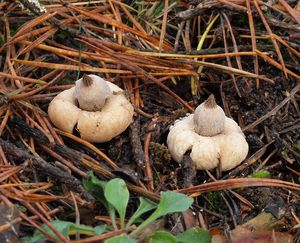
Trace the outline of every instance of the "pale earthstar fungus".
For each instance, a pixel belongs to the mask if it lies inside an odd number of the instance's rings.
[[[48,114],[53,124],[58,128],[66,132],[72,133],[73,129],[76,128],[79,132],[82,139],[92,142],[98,142],[98,143],[110,141],[114,137],[122,133],[132,123],[134,110],[132,105],[125,96],[123,90],[116,85],[95,75],[84,75],[83,77],[75,82],[75,86],[58,94],[50,103],[48,109]]]
[[[218,167],[219,163],[221,171],[227,171],[239,165],[246,157],[248,153],[248,144],[241,129],[234,120],[226,116],[222,108],[216,104],[215,98],[212,94],[208,99],[197,107],[194,114],[190,114],[174,123],[171,127],[167,139],[167,145],[173,159],[178,162],[181,162],[185,153],[190,150],[191,151],[190,156],[197,170],[209,170]]]

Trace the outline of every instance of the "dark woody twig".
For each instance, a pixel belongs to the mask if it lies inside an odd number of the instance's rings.
[[[0,138],[0,145],[5,152],[18,160],[25,161],[31,161],[34,166],[42,173],[47,175],[55,180],[57,180],[61,183],[65,184],[68,188],[82,194],[82,195],[87,201],[91,201],[94,199],[89,192],[86,191],[79,180],[72,176],[71,174],[67,173],[45,161],[45,160],[38,156],[31,155],[30,153],[16,146],[11,143]]]

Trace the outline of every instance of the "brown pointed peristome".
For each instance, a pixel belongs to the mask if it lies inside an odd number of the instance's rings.
[[[84,74],[82,78],[82,84],[87,87],[92,85],[93,81],[93,79],[89,76],[85,74]]]
[[[204,103],[204,106],[211,109],[216,107],[217,106],[217,102],[216,104],[215,98],[213,94],[212,93]]]
[[[81,109],[88,111],[100,111],[104,106],[107,100],[112,94],[112,92],[107,84],[107,82],[103,79],[95,75],[83,75],[83,77],[77,81],[76,80],[75,87],[75,91],[74,95],[78,102]]]

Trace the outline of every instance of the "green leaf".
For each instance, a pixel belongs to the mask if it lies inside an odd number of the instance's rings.
[[[83,180],[83,184],[85,188],[91,192],[95,197],[96,199],[101,201],[105,201],[104,190],[107,183],[106,181],[102,181],[97,178],[93,173],[94,172],[90,171],[86,174],[89,176],[89,180]]]
[[[149,242],[154,243],[176,243],[178,242],[176,237],[174,237],[171,233],[164,231],[156,231],[158,232],[154,232],[156,233],[152,235],[149,239],[150,239]]]
[[[141,197],[139,198],[140,202],[139,206],[138,208],[132,216],[128,222],[126,226],[127,227],[128,227],[133,223],[143,214],[157,207],[157,206],[158,205],[153,202],[148,200]]]
[[[253,178],[269,178],[270,176],[270,172],[266,170],[260,170],[256,172],[255,172],[250,176]]]
[[[98,201],[99,201],[104,205],[108,212],[113,224],[114,228],[118,228],[116,227],[115,218],[115,211],[112,205],[108,202],[107,201],[104,194],[105,188],[108,182],[99,180],[93,173],[94,172],[90,171],[87,173],[90,178],[88,179],[90,180],[84,180],[83,183],[84,187],[92,193]]]
[[[66,39],[67,35],[68,36],[67,32],[64,32],[60,31],[56,36],[62,39]]]
[[[104,243],[136,243],[136,241],[128,236],[129,235],[121,234],[123,235],[116,236],[111,238],[104,241]]]
[[[94,226],[95,233],[96,235],[100,235],[106,231],[106,225],[100,225],[95,227]]]
[[[21,205],[16,204],[16,205],[20,211],[24,213],[27,212],[27,208]]]
[[[295,142],[292,146],[299,151],[300,151],[300,140],[299,140]]]
[[[104,192],[106,200],[116,209],[120,217],[121,227],[122,228],[124,228],[124,226],[126,210],[129,198],[129,192],[124,181],[124,180],[118,178],[110,180],[107,184],[106,184]]]
[[[74,235],[78,233],[85,235],[97,235],[101,234],[105,231],[106,227],[106,225],[99,226],[95,227],[92,227],[84,225],[78,225],[71,222],[58,220],[53,220],[55,221],[51,221],[51,225],[64,235],[66,237],[70,235]],[[31,237],[24,237],[22,240],[29,243],[34,242],[36,242],[40,240],[45,239],[45,237],[40,231],[36,230],[35,229],[34,235]],[[42,227],[46,232],[57,239],[58,239],[55,233],[45,224],[43,224]]]
[[[161,199],[159,204],[158,207],[154,213],[160,216],[158,216],[158,217],[166,215],[170,213],[179,212],[183,212],[187,210],[192,204],[193,203],[193,199],[192,199],[187,196],[183,194],[171,191],[166,191],[168,192],[162,192],[161,195]]]
[[[182,233],[177,235],[178,242],[181,243],[191,243],[189,242],[198,243],[211,243],[211,237],[208,231],[198,227],[196,228],[191,228]]]
[[[186,211],[192,204],[193,203],[193,199],[192,199],[187,196],[183,194],[171,191],[166,191],[168,192],[162,192],[161,195],[161,200],[156,209],[149,218],[148,218],[131,233],[131,235],[135,235],[136,234],[143,228],[148,224],[152,222],[158,218],[165,215],[170,214],[168,213],[182,212]]]

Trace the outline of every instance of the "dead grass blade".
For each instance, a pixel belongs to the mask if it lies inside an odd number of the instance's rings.
[[[1,170],[0,177],[0,182],[3,182],[13,175],[17,174],[19,172],[24,169],[20,166],[12,166],[6,167],[0,166],[0,168],[3,167],[1,168],[6,169],[2,172]]]
[[[17,100],[24,99],[30,96],[40,92],[40,91],[44,90],[48,87],[56,83],[62,76],[63,78],[64,73],[62,71],[60,74],[56,76],[53,80],[42,86],[26,93],[19,94],[7,96],[11,100]]]
[[[26,47],[19,53],[18,54],[15,58],[16,58],[21,55],[27,52],[29,52],[45,40],[48,39],[48,38],[56,33],[58,29],[57,28],[53,28],[49,30],[42,35],[38,38],[30,45],[29,45]]]
[[[213,59],[229,57],[244,56],[255,56],[256,54],[256,52],[255,51],[247,52],[239,52],[229,53],[209,54],[181,54],[173,53],[175,54],[169,53],[147,52],[140,51],[134,50],[128,50],[130,51],[126,51],[126,53],[134,54],[142,56],[159,57],[163,58],[176,59],[195,59],[195,58],[199,59],[203,58],[208,59]]]
[[[224,18],[225,18],[222,14],[221,19],[221,23],[223,40],[225,52],[228,53],[228,48],[226,35],[224,23]],[[237,93],[240,98],[241,96],[241,94],[239,89],[237,85],[236,79],[234,75],[234,74],[230,73],[232,74],[230,74],[235,88]],[[231,62],[230,57],[226,56],[226,58],[227,64],[229,68],[232,68],[232,66]],[[242,68],[239,67],[240,71]],[[227,23],[228,25],[228,20]]]
[[[258,78],[262,80],[266,81],[272,84],[274,84],[274,81],[265,77],[258,75],[245,71],[234,68],[230,68],[230,67],[214,63],[209,62],[197,61],[189,61],[189,63],[191,63],[199,65],[204,66],[222,71],[226,73],[233,74],[234,74],[245,77],[254,78],[254,79]]]
[[[118,167],[115,162],[114,162],[105,154],[92,144],[72,134],[62,131],[58,129],[53,129],[59,134],[65,136],[81,144],[82,144],[93,151],[106,161],[112,168],[118,168]]]
[[[0,189],[6,189],[12,187],[28,187],[43,186],[48,185],[46,186],[51,186],[53,185],[45,182],[37,182],[35,183],[8,183],[0,185]],[[26,193],[28,194],[28,190]]]
[[[300,24],[300,17],[299,12],[298,10],[294,10],[285,0],[279,0],[279,1],[284,7],[289,14],[298,24],[299,26]]]
[[[5,193],[6,196],[11,199],[21,201],[19,202],[25,201],[31,203],[45,202],[49,202],[58,200],[65,199],[65,197],[63,196],[57,196],[38,194],[31,194],[27,195],[27,194],[21,191],[14,190],[12,191],[8,191],[8,189]],[[4,188],[0,188],[0,190],[7,190]],[[16,189],[13,187],[11,187],[11,189]]]
[[[279,59],[280,63],[282,66],[282,70],[284,73],[286,78],[287,76],[287,74],[285,64],[279,47],[276,41],[273,36],[273,33],[262,11],[257,1],[258,0],[253,0],[253,2],[263,23],[265,27],[265,28],[270,36],[271,40],[273,44]]]
[[[299,52],[288,44],[288,43],[281,38],[275,34],[273,34],[274,38],[284,46],[289,49],[289,50],[299,58],[300,58],[300,52]]]
[[[179,192],[184,193],[200,193],[216,191],[227,189],[233,189],[249,187],[278,187],[283,188],[300,191],[300,185],[298,184],[284,181],[275,179],[261,178],[235,178],[237,179],[218,180],[218,181],[206,183],[188,188],[176,190]]]
[[[193,111],[193,108],[188,104],[180,97],[161,82],[154,77],[153,78],[152,74],[147,72],[133,63],[131,62],[122,60],[121,56],[117,54],[112,52],[106,47],[101,44],[101,43],[97,42],[97,40],[89,38],[83,38],[81,41],[91,46],[92,46],[100,51],[104,52],[111,57],[122,66],[130,70],[134,73],[136,73],[142,75],[143,79],[147,81],[151,81],[153,82],[162,88],[171,95],[180,103],[190,111]],[[174,74],[170,75],[173,76]]]
[[[256,49],[256,53],[263,59],[267,62],[279,69],[279,70],[283,70],[283,66],[279,63],[272,59],[272,58],[257,50]],[[286,72],[298,80],[299,83],[300,81],[300,76],[286,68]]]
[[[36,48],[54,53],[58,55],[63,55],[80,58],[83,59],[91,60],[95,60],[102,61],[110,63],[115,63],[113,60],[107,57],[100,56],[99,54],[90,52],[83,51],[81,52],[77,50],[70,48],[70,50],[69,50],[64,47],[65,49],[51,46],[43,44],[40,44],[36,46]],[[30,45],[33,43],[29,41],[21,41],[20,43],[28,45]]]
[[[252,51],[256,52],[254,51],[257,49],[256,40],[256,35],[254,25],[250,0],[246,0],[247,11],[249,24],[249,27],[251,35]],[[256,75],[259,75],[258,61],[258,57],[257,56],[253,56],[254,66],[254,70]],[[259,79],[256,79],[256,87],[259,88]]]
[[[244,6],[240,6],[239,3],[242,1],[236,1],[220,0],[216,0],[219,2],[224,3],[222,4],[227,5],[233,9],[235,9],[241,12],[246,12],[247,10]]]
[[[13,41],[15,38],[20,36],[24,34],[35,27],[36,26],[43,23],[49,19],[55,16],[56,14],[56,12],[50,13],[47,12],[35,18],[31,21],[27,23],[22,26],[21,27],[12,38],[10,41]]]
[[[14,38],[10,40],[7,44],[9,45],[16,44],[14,43],[19,42],[23,40],[29,39],[36,36],[37,35],[43,34],[44,33],[48,31],[54,27],[51,26],[47,26],[37,29],[33,30],[29,32]]]
[[[159,43],[159,51],[161,51],[163,46],[165,34],[166,34],[167,21],[168,11],[168,6],[169,0],[164,0],[164,11],[162,23],[160,38]]]
[[[5,115],[2,120],[0,127],[0,138],[6,125],[8,120],[11,113],[10,110],[10,106],[6,111]]]
[[[120,2],[116,2],[121,4],[120,5],[120,6],[129,19],[130,19],[135,27],[144,34],[146,35],[147,34],[143,27],[140,24],[132,15],[127,9],[127,6],[124,6],[124,4]]]
[[[82,71],[87,72],[106,73],[125,74],[131,74],[132,72],[124,70],[111,69],[105,68],[98,68],[90,66],[84,66],[84,64],[79,65],[61,64],[45,62],[30,61],[18,59],[13,59],[13,61],[20,64],[29,65],[33,66],[38,67],[48,68],[58,70],[63,70]]]
[[[154,45],[158,47],[159,46],[159,42],[156,38],[149,36],[138,30],[132,28],[124,24],[120,24],[119,22],[108,17],[100,14],[92,13],[89,12],[74,6],[69,6],[69,8],[82,14],[85,16],[100,22],[104,24],[110,25],[116,27],[134,34],[148,41]],[[163,45],[163,49],[166,50],[170,50],[171,48],[170,46],[164,43]]]

